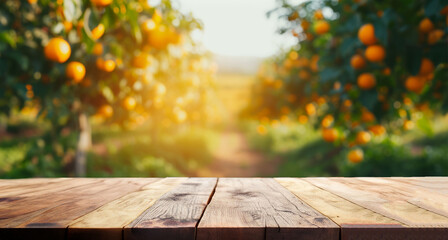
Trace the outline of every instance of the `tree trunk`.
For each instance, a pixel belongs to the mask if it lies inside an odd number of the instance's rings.
[[[76,154],[75,159],[75,175],[78,177],[82,177],[86,176],[86,172],[87,152],[91,146],[91,130],[87,115],[84,113],[80,113],[78,117],[78,121],[80,133],[79,135]]]

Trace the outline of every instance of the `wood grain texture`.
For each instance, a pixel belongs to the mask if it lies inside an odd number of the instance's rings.
[[[101,180],[95,179],[79,179],[75,181],[62,182],[55,185],[51,185],[41,184],[42,186],[35,189],[24,192],[19,189],[16,191],[8,191],[4,194],[2,194],[3,198],[2,204],[0,206],[0,228],[9,228],[16,227],[22,223],[27,221],[37,216],[50,208],[63,203],[71,198],[70,193],[79,189],[88,187],[92,184],[98,183]]]
[[[443,194],[448,195],[448,178],[446,177],[392,177],[394,178],[390,178],[390,180],[399,182],[410,185],[414,188],[418,188],[423,189],[428,191],[432,191],[439,194]]]
[[[329,218],[339,225],[363,224],[374,225],[401,225],[400,223],[390,218],[384,216],[347,200],[332,193],[317,187],[310,183],[298,178],[276,178],[275,180],[279,182],[283,186],[309,205]]]
[[[36,183],[29,181],[23,184],[11,184],[11,186],[4,186],[0,191],[0,198],[4,199],[4,202],[9,202],[11,198],[15,201],[21,199],[29,198],[62,191],[75,187],[95,182],[95,179],[90,179],[86,178],[76,179],[71,178],[69,179],[63,179],[59,181],[45,181],[44,179],[40,179],[36,180]]]
[[[280,178],[274,179],[252,178],[194,178],[138,179],[134,178],[96,179],[79,178],[0,180],[0,239],[93,239],[97,240],[146,239],[338,239],[350,240],[397,239],[448,239],[448,181],[447,177],[395,178]]]
[[[144,211],[150,207],[164,194],[170,191],[188,179],[186,178],[166,178],[144,186],[138,191],[130,193],[120,198],[110,202],[87,214],[77,219],[69,224],[68,233],[68,239],[91,239],[100,240],[98,239],[118,240],[122,239],[122,231],[124,227],[135,219]]]
[[[307,178],[305,180],[321,188],[331,192],[356,204],[402,223],[402,224],[413,227],[421,227],[444,228],[448,227],[448,218],[445,217],[439,214],[434,213],[410,203],[405,200],[402,195],[395,190],[384,185],[378,186],[369,185],[369,184],[359,179],[351,178]]]
[[[197,229],[197,239],[283,239],[338,239],[339,234],[339,230],[338,226],[326,217],[316,211],[298,199],[292,194],[272,179],[264,179],[220,178],[214,195],[210,203],[207,207]]]
[[[12,218],[14,223],[0,229],[0,234],[7,235],[18,231],[10,229],[13,228],[24,229],[20,235],[14,235],[14,239],[27,239],[31,236],[35,237],[38,233],[45,234],[46,238],[57,239],[64,239],[66,230],[68,223],[81,216],[95,209],[104,204],[132,191],[136,190],[149,182],[155,181],[155,179],[115,179],[91,179],[96,181],[92,183],[68,189],[55,194],[48,194],[35,198],[28,199],[20,204],[13,207],[12,211],[17,212],[17,209],[26,209],[32,207],[39,210]]]
[[[36,186],[38,186],[42,184],[50,184],[59,182],[63,181],[72,180],[69,178],[29,178],[27,179],[7,179],[9,180],[0,179],[0,193],[4,193],[7,189],[22,189],[31,190]]]
[[[440,215],[444,216],[448,218],[448,195],[442,193],[438,193],[434,191],[430,191],[417,187],[411,187],[403,182],[398,181],[394,181],[389,178],[373,178],[357,178],[360,180],[367,183],[371,189],[377,187],[386,188],[390,191],[395,191],[397,194],[397,198],[408,202],[422,208]],[[448,183],[445,187],[448,188]]]
[[[180,185],[164,195],[159,199],[148,209],[135,220],[124,228],[124,239],[129,240],[152,239],[156,240],[159,239],[174,239],[178,240],[195,238],[196,226],[199,221],[216,185],[217,178],[190,178],[180,184]]]

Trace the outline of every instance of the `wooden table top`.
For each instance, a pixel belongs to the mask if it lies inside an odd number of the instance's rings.
[[[331,239],[448,239],[448,177],[424,177],[420,178],[146,178],[77,178],[0,180],[0,239],[106,239],[111,240],[164,239],[245,239]]]

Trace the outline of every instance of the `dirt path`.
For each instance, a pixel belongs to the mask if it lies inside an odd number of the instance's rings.
[[[201,177],[211,176],[216,177],[245,177],[268,176],[274,176],[277,172],[277,168],[279,164],[279,160],[271,160],[267,158],[261,153],[250,148],[246,138],[243,133],[232,128],[224,131],[222,133],[219,140],[219,145],[213,154],[214,158],[212,163],[205,168],[201,169],[196,174]]]

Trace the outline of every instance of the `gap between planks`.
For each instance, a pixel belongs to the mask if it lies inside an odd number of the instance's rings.
[[[204,215],[205,211],[209,205],[216,191],[216,189],[218,185],[220,178],[217,178],[215,185],[213,189],[205,206],[195,226],[195,230],[194,239],[196,240],[197,238],[197,236],[198,226]]]

